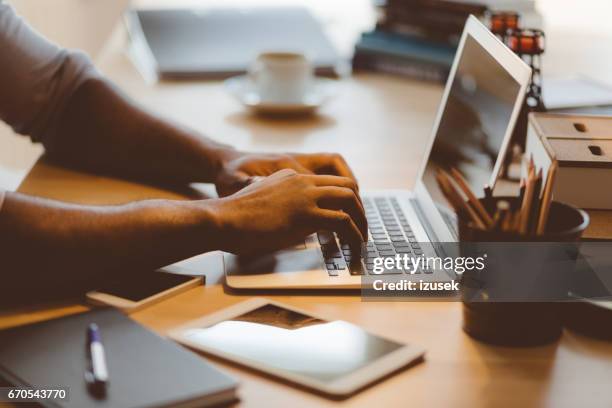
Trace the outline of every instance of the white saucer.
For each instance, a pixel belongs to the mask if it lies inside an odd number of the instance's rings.
[[[253,83],[248,76],[243,75],[230,78],[225,81],[226,89],[239,100],[242,104],[258,113],[273,114],[304,114],[313,112],[328,100],[336,93],[337,81],[325,78],[318,77],[314,79],[311,87],[305,94],[301,102],[295,103],[280,103],[276,102],[262,101]]]

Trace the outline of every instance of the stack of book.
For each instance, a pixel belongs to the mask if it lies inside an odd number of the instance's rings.
[[[456,50],[457,44],[466,21],[470,13],[483,19],[488,8],[485,4],[475,3],[459,0],[388,0],[380,6],[382,15],[374,31],[363,33],[356,47],[353,62],[353,71],[375,71],[406,76],[416,79],[445,82],[450,70]]]
[[[483,17],[487,9],[486,5],[479,3],[458,2],[453,0],[388,0],[383,9],[383,19],[379,25],[380,29],[394,32],[419,35],[443,42],[456,42],[462,32],[468,16],[472,14],[478,17]]]
[[[353,59],[353,72],[372,71],[398,75],[423,80],[439,82],[443,83],[448,77],[456,49],[454,45],[440,43],[416,36],[376,30],[368,33],[364,33],[356,47]]]

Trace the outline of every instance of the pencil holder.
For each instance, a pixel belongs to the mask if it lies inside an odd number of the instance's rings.
[[[579,240],[589,224],[589,215],[584,211],[567,204],[554,201],[551,204],[550,213],[544,234],[538,235],[532,233],[526,234],[520,234],[515,232],[511,232],[484,230],[477,228],[470,224],[463,222],[466,218],[460,214],[459,227],[459,235],[461,241],[477,242],[574,242]],[[520,206],[520,201],[518,197],[502,197],[483,198],[479,200],[490,214],[493,214],[497,208],[498,202],[505,201],[509,204],[511,210],[517,210]]]
[[[463,305],[463,330],[474,338],[487,343],[506,346],[535,346],[555,341],[562,333],[561,305],[566,299],[578,253],[578,242],[589,222],[588,215],[583,211],[562,203],[552,202],[547,226],[543,234],[520,234],[516,232],[480,229],[463,221],[459,221],[460,252],[463,257],[485,257],[486,261],[483,270],[468,270],[462,275],[461,293]],[[501,200],[508,202],[512,210],[518,209],[520,203],[518,197],[495,197],[480,200],[488,212],[493,213]],[[460,214],[460,220],[467,219]]]

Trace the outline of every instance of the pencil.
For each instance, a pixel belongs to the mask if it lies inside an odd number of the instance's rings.
[[[527,232],[529,224],[529,213],[531,209],[532,203],[534,197],[535,183],[535,169],[530,166],[530,169],[526,183],[525,191],[525,195],[522,201],[520,209],[520,223],[519,232],[524,235]]]
[[[503,222],[507,222],[507,218],[510,208],[510,206],[508,202],[504,200],[500,200],[497,204],[497,208],[493,218],[494,222],[493,229],[498,230],[503,230]]]
[[[543,194],[541,207],[539,213],[536,234],[541,235],[544,233],[546,226],[550,210],[552,199],[552,192],[555,180],[556,170],[557,172],[558,165],[556,161],[554,161],[549,168]]]
[[[529,214],[528,231],[534,233],[536,232],[537,228],[537,222],[540,206],[540,199],[542,187],[543,177],[543,172],[541,167],[537,174],[534,189],[534,197],[531,206],[529,210]]]
[[[520,227],[520,219],[521,221],[520,214],[520,210],[518,210],[514,212],[511,220],[511,231],[516,232],[518,232]]]
[[[526,184],[525,179],[521,179],[520,181],[519,198],[519,202],[523,203],[522,202],[524,198],[525,190],[525,186]]]
[[[493,220],[486,210],[482,204],[472,191],[468,185],[467,182],[458,170],[454,168],[451,168],[451,175],[461,189],[465,194],[468,200],[472,205],[487,228],[491,228],[493,225]]]
[[[513,213],[510,211],[506,211],[503,217],[502,222],[502,231],[507,232],[512,231],[513,229],[512,225]]]
[[[491,229],[496,231],[500,231],[502,227],[502,221],[503,217],[501,213],[498,208],[494,214],[493,219],[493,225]]]
[[[436,176],[438,182],[444,195],[454,208],[459,216],[463,213],[467,214],[472,222],[479,228],[486,229],[485,225],[476,212],[461,196],[461,195],[452,184],[449,178],[444,172],[440,171]]]

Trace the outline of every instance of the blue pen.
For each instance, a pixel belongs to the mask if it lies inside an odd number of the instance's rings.
[[[90,367],[85,374],[85,379],[90,385],[99,386],[105,386],[109,379],[104,348],[101,341],[101,336],[99,328],[94,322],[87,327],[87,344]]]

